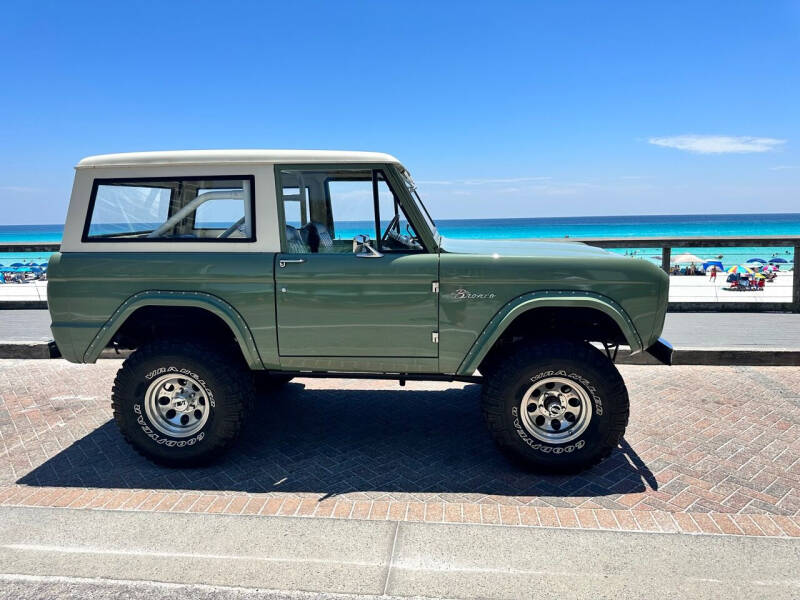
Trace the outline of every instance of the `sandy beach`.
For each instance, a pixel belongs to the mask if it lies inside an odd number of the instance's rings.
[[[7,301],[38,301],[47,299],[47,281],[32,281],[24,283],[8,283],[0,284],[0,308],[2,308],[2,302]]]
[[[750,303],[765,302],[792,302],[793,272],[781,272],[774,281],[766,283],[763,291],[735,291],[729,289],[730,284],[726,282],[727,273],[718,274],[716,282],[710,281],[707,275],[698,276],[670,275],[670,291],[669,298],[670,302],[746,302]]]

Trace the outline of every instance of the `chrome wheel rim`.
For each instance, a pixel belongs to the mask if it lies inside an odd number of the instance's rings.
[[[520,410],[524,427],[533,436],[541,441],[554,444],[564,444],[576,439],[587,429],[592,416],[592,407],[589,395],[585,388],[573,380],[561,377],[550,377],[538,381],[528,388],[521,401]]]
[[[158,378],[150,384],[145,394],[145,410],[148,418],[155,428],[167,435],[179,438],[187,437],[195,434],[206,424],[210,411],[208,399],[204,389],[197,380],[186,375],[168,374]]]

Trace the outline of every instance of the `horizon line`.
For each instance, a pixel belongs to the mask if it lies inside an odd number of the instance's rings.
[[[505,217],[501,217],[439,218],[433,220],[437,222],[459,220],[463,221],[476,220],[488,221],[494,220],[563,219],[598,218],[609,218],[658,217],[686,217],[713,216],[728,217],[762,215],[773,215],[800,216],[800,212],[769,212],[761,211],[753,213],[673,213],[616,214],[607,215],[603,214],[595,214],[563,216]],[[13,227],[36,226],[44,227],[51,226],[63,226],[65,223],[10,223],[6,224],[0,224],[0,228],[5,227]],[[342,220],[346,222],[360,222],[358,221]]]

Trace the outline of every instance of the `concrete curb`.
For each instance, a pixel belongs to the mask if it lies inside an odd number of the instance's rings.
[[[717,349],[683,349],[678,353],[683,355],[681,364],[722,366],[731,365],[766,366],[800,366],[800,350],[770,348],[761,350],[751,349],[734,349],[721,348]]]
[[[685,347],[676,349],[673,358],[673,365],[736,366],[800,366],[800,349],[778,348],[752,348],[726,347],[708,348]],[[621,355],[616,359],[616,364],[645,365],[661,365],[661,363],[645,352],[634,355]]]
[[[60,357],[60,352],[53,341],[47,342],[33,342],[35,341],[14,342],[0,341],[0,358],[21,359],[47,359]]]
[[[722,536],[531,528],[503,525],[454,524],[201,514],[169,514],[127,511],[1,507],[0,512],[0,559],[5,574],[155,582],[311,592],[379,597],[432,598],[618,598],[793,598],[800,582],[795,568],[800,550],[797,540],[773,537]],[[549,564],[532,561],[531,549],[547,547]]]
[[[742,366],[800,366],[800,349],[780,348],[683,348],[675,350],[673,365]],[[41,359],[60,358],[61,354],[54,342],[26,342],[0,341],[0,359]],[[616,360],[616,364],[635,365],[663,365],[647,353],[642,352],[633,356],[620,353]],[[99,358],[124,358],[130,353],[125,351],[118,353],[111,349],[105,349]]]
[[[44,300],[5,300],[0,302],[0,310],[13,310],[48,309],[48,303]]]

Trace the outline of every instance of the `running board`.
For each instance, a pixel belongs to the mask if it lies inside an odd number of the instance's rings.
[[[397,380],[401,386],[404,386],[406,381],[426,381],[461,382],[482,384],[485,379],[481,376],[468,376],[440,374],[410,373],[381,373],[325,371],[327,372],[307,371],[273,370],[268,370],[268,374],[281,375],[289,375],[293,377],[312,378],[337,378],[360,379]]]

